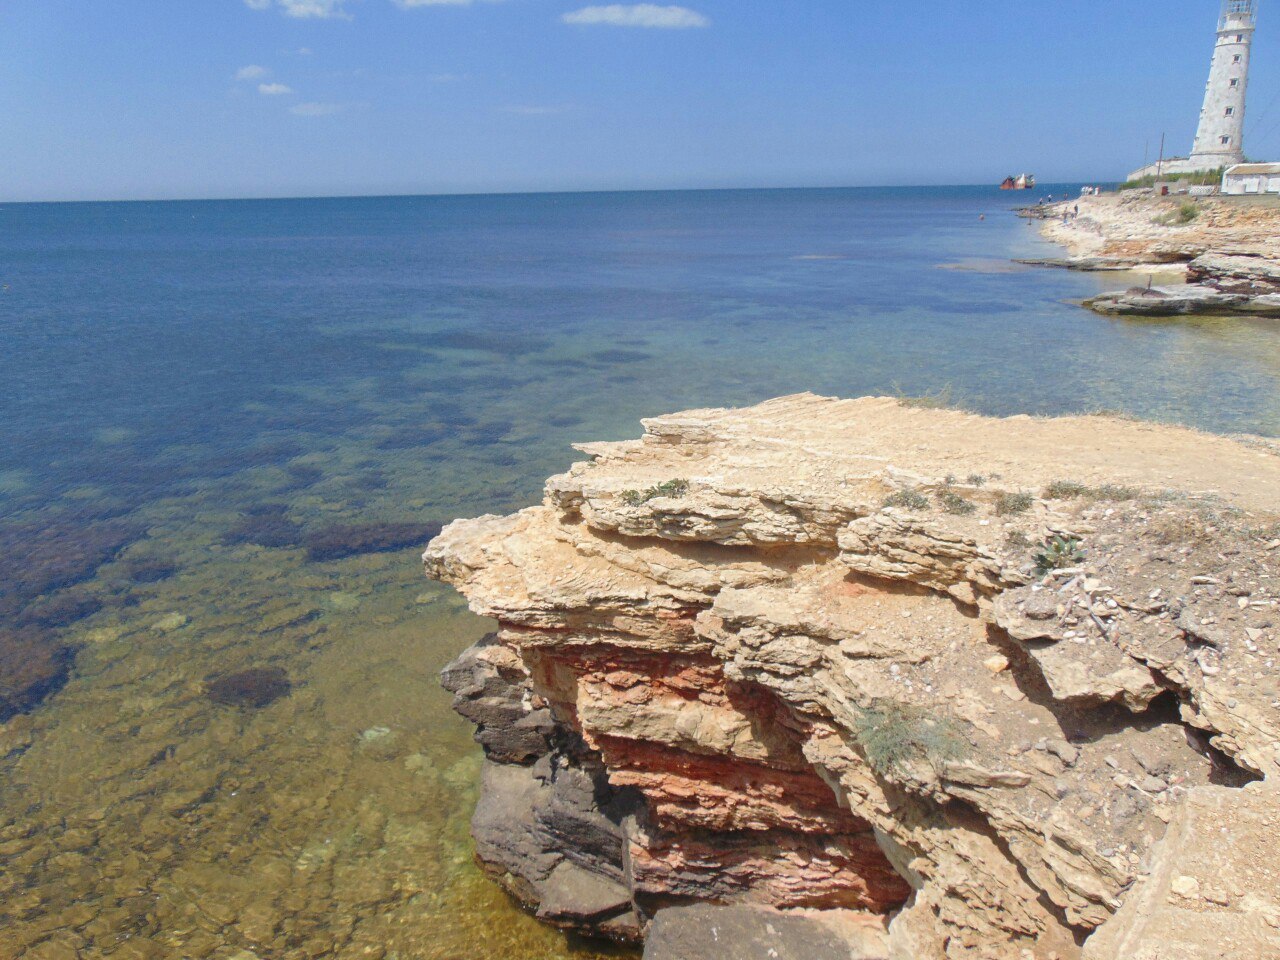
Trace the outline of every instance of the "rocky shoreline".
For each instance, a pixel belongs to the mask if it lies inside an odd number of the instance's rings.
[[[1023,212],[1040,221],[1043,237],[1067,248],[1068,256],[1018,262],[1090,272],[1147,271],[1162,278],[1177,270],[1179,282],[1154,284],[1103,294],[1084,303],[1090,309],[1109,315],[1172,316],[1196,314],[1280,317],[1280,284],[1280,207],[1268,198],[1212,198],[1158,197],[1146,191],[1083,197]]]
[[[641,441],[581,446],[589,459],[548,482],[541,507],[451,524],[424,554],[428,575],[456,586],[498,631],[446,670],[444,681],[485,749],[484,794],[473,822],[478,857],[490,875],[550,924],[630,943],[646,938],[652,960],[736,957],[1106,960],[1276,956],[1280,948],[1280,796],[1280,686],[1274,666],[1280,650],[1280,456],[1272,445],[1104,418],[995,420],[879,399],[842,401],[801,394],[742,410],[703,410],[648,420]]]

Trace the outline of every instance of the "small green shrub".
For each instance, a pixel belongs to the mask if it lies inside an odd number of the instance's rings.
[[[1025,513],[1031,509],[1035,501],[1034,497],[1030,494],[1024,493],[1003,493],[998,497],[995,507],[998,516],[1007,516]]]
[[[1018,549],[1028,548],[1034,545],[1024,532],[1019,530],[1015,530],[1008,533],[1006,537],[1006,542],[1010,547]]]
[[[966,483],[975,487],[980,487],[984,486],[988,479],[986,476],[979,474],[971,474],[966,479]]]
[[[912,510],[927,510],[930,506],[930,499],[915,488],[905,488],[896,492],[885,499],[883,506]]]
[[[1137,500],[1142,497],[1142,492],[1136,488],[1113,484],[1105,484],[1093,487],[1071,481],[1058,480],[1048,485],[1042,495],[1047,499],[1061,500],[1074,499],[1085,499],[1095,501],[1121,502]]]
[[[944,488],[938,495],[939,502],[943,510],[951,515],[965,516],[973,514],[977,509],[974,503],[957,494],[949,488]]]
[[[1076,566],[1086,558],[1079,539],[1055,535],[1046,540],[1041,551],[1035,555],[1036,567],[1037,572],[1043,575],[1055,570],[1068,568]]]
[[[1047,499],[1061,500],[1083,498],[1090,489],[1085,485],[1070,481],[1058,480],[1049,484],[1043,492],[1043,496]]]
[[[672,479],[642,491],[632,490],[623,491],[620,495],[620,499],[629,506],[640,506],[656,498],[677,498],[686,495],[689,489],[689,481],[682,479]]]
[[[853,731],[871,768],[881,776],[890,776],[912,762],[925,762],[938,770],[945,761],[957,759],[964,754],[967,743],[952,720],[927,713],[921,709],[907,704],[889,703],[882,706],[859,710],[853,719]]]
[[[1192,222],[1198,217],[1200,212],[1198,207],[1193,201],[1185,201],[1175,210],[1154,219],[1154,223],[1164,226],[1177,226],[1186,225]]]
[[[1204,171],[1192,173],[1164,173],[1158,178],[1153,174],[1140,179],[1121,183],[1117,189],[1121,191],[1138,188],[1149,188],[1154,186],[1156,182],[1181,182],[1191,185],[1220,185],[1225,171],[1225,167],[1210,171]]]

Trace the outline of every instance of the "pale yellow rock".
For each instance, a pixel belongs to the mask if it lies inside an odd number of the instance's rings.
[[[995,655],[983,661],[983,666],[989,671],[994,674],[1001,674],[1009,668],[1009,663],[1008,658],[1002,655]]]

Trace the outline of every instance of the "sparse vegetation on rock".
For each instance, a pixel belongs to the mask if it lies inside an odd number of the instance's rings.
[[[869,764],[880,776],[893,777],[911,763],[925,762],[935,770],[940,770],[945,762],[961,758],[964,753],[965,740],[954,722],[932,714],[916,706],[899,703],[889,703],[857,711],[851,726]]]
[[[689,482],[683,479],[672,479],[641,491],[637,490],[625,490],[620,495],[620,499],[629,506],[637,507],[657,498],[676,498],[685,496],[689,489]]]

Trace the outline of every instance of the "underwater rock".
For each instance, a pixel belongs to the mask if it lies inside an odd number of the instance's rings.
[[[66,684],[74,659],[75,649],[58,641],[51,631],[15,630],[0,627],[0,724],[17,714],[29,711]]]
[[[342,559],[363,554],[390,552],[427,545],[443,529],[440,523],[377,523],[334,526],[308,534],[300,541],[307,551],[307,559],[313,562],[323,562]]]
[[[266,706],[291,692],[292,685],[285,670],[277,667],[251,669],[221,676],[206,683],[206,695],[211,701],[223,705],[258,709]]]

